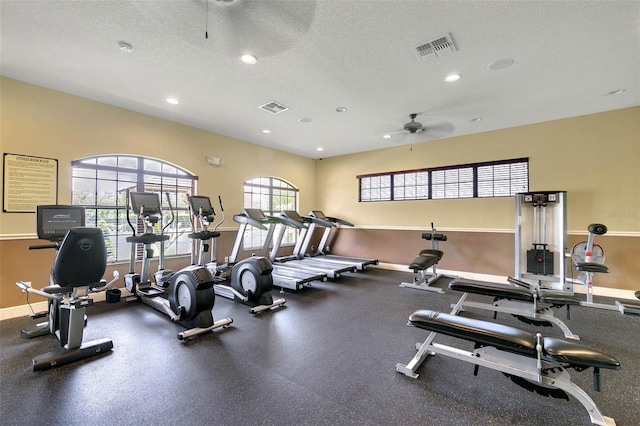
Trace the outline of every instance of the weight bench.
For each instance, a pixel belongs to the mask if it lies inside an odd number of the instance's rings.
[[[444,255],[443,251],[439,250],[439,241],[447,241],[447,236],[436,232],[432,222],[432,232],[427,232],[422,234],[422,238],[432,243],[432,249],[424,249],[419,252],[418,256],[409,263],[408,268],[412,270],[416,275],[412,282],[402,282],[399,287],[414,288],[412,289],[425,290],[440,293],[444,293],[443,289],[430,286],[444,276],[437,273],[436,266]],[[428,272],[429,268],[432,268],[432,272]]]
[[[565,323],[554,315],[552,308],[567,307],[567,319],[570,319],[570,306],[581,305],[580,299],[570,295],[554,292],[549,292],[539,289],[532,289],[528,283],[509,277],[508,281],[513,285],[508,285],[464,279],[456,279],[450,282],[449,288],[464,293],[459,304],[459,310],[451,313],[456,314],[465,307],[469,307],[494,311],[494,320],[499,312],[511,314],[523,322],[539,326],[550,326],[554,324],[562,330],[566,338],[579,340],[579,336],[573,333]],[[493,297],[494,301],[490,304],[465,300],[470,293]]]
[[[568,370],[583,371],[593,367],[595,391],[601,391],[601,382],[600,369],[620,370],[620,363],[616,358],[596,349],[590,348],[579,343],[535,334],[509,326],[426,310],[419,310],[410,315],[408,325],[431,331],[425,342],[416,344],[417,353],[408,365],[397,364],[395,370],[413,378],[418,378],[416,371],[429,355],[439,354],[475,364],[473,375],[477,375],[480,366],[499,371],[509,377],[513,382],[526,389],[546,396],[567,399],[569,394],[579,401],[588,412],[592,423],[600,425],[615,425],[615,421],[611,418],[603,416],[589,395],[581,388],[572,382]],[[438,333],[474,342],[473,352],[433,342]]]

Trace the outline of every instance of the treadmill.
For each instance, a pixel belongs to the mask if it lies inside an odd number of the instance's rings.
[[[273,285],[276,287],[285,288],[293,290],[299,290],[313,281],[326,281],[328,276],[321,271],[315,270],[303,270],[284,267],[272,261],[273,271],[272,270]],[[267,217],[261,209],[247,208],[233,218],[240,225],[234,246],[234,253],[238,252],[243,238],[246,226],[257,222],[264,226],[268,225],[268,231],[263,248],[263,256],[267,256],[268,247],[277,225],[283,222],[280,218],[272,217]]]
[[[298,240],[291,256],[282,258],[274,258],[274,262],[284,262],[285,265],[292,265],[298,268],[311,268],[325,271],[328,277],[333,279],[338,278],[345,272],[355,272],[357,269],[357,265],[353,263],[338,262],[317,258],[304,256],[305,250],[311,238],[312,233],[315,228],[314,222],[325,222],[325,226],[332,223],[327,221],[313,217],[301,217],[295,210],[283,210],[279,215],[299,224],[311,223],[307,228],[300,228],[301,230]]]
[[[337,224],[354,228],[353,224],[345,220],[333,217],[326,217],[323,212],[318,210],[314,210],[309,213],[307,217],[314,217],[318,219],[321,219],[326,222],[311,222],[309,229],[307,232],[310,236],[317,225],[326,227],[316,252],[310,253],[310,256],[331,261],[341,262],[349,264],[356,264],[357,270],[364,270],[369,265],[376,265],[379,263],[378,259],[324,254],[322,250],[326,245],[331,230],[338,227]],[[306,245],[301,249],[304,254],[309,243],[307,240]],[[330,226],[325,226],[327,221],[331,223]],[[306,238],[310,240],[310,237]]]

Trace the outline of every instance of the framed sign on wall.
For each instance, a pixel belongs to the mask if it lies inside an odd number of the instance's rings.
[[[35,213],[36,205],[52,205],[57,204],[58,174],[58,160],[54,159],[24,155],[4,153],[3,180],[3,212],[10,213]]]

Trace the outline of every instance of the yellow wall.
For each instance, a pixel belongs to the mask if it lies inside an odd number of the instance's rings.
[[[242,185],[245,180],[258,176],[275,176],[290,182],[300,189],[300,208],[305,211],[314,208],[315,196],[314,191],[315,165],[313,160],[260,146],[220,135],[81,98],[8,79],[3,77],[0,81],[1,99],[0,103],[1,125],[0,136],[2,152],[53,158],[59,160],[58,199],[59,204],[70,203],[71,189],[71,160],[103,154],[132,154],[156,158],[173,163],[199,176],[198,193],[212,197],[222,195],[226,211],[236,213],[243,208]],[[4,238],[10,234],[35,234],[33,213],[2,213],[0,217],[0,235]],[[207,155],[224,159],[224,166],[217,167],[206,164]],[[228,217],[225,227],[236,226]]]
[[[426,227],[432,222],[444,229],[514,230],[514,201],[511,197],[483,199],[434,200],[389,202],[359,203],[357,175],[517,158],[528,157],[530,190],[567,190],[568,228],[570,232],[585,232],[589,223],[598,222],[606,224],[610,232],[638,236],[640,231],[640,107],[631,108],[478,134],[424,142],[368,152],[325,159],[316,163],[316,195],[318,204],[326,214],[341,217],[363,227]]]

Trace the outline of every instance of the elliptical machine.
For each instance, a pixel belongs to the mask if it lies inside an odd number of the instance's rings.
[[[218,197],[222,218],[215,226],[213,230],[208,229],[215,219],[215,211],[208,196],[188,196],[192,229],[192,233],[188,235],[192,240],[192,264],[207,268],[214,276],[216,280],[214,290],[216,294],[250,306],[250,313],[257,314],[286,304],[286,299],[280,298],[274,300],[270,292],[273,287],[272,264],[266,257],[254,256],[235,263],[246,224],[250,224],[258,228],[266,230],[265,226],[243,215],[235,215],[233,219],[241,225],[236,238],[233,252],[227,264],[218,264],[216,258],[216,239],[221,234],[216,230],[224,221],[224,212],[221,197]],[[210,251],[210,261],[206,263],[205,256]],[[198,259],[196,264],[195,255],[199,245]]]
[[[127,221],[134,234],[125,240],[131,244],[130,271],[124,278],[126,287],[137,299],[161,312],[165,313],[173,322],[177,322],[189,329],[177,334],[178,340],[186,340],[208,332],[220,327],[228,328],[233,321],[230,317],[214,322],[212,311],[216,297],[212,289],[214,281],[213,276],[207,268],[195,265],[189,266],[174,273],[164,268],[164,242],[171,238],[163,232],[175,220],[168,193],[167,198],[171,212],[171,221],[162,227],[162,212],[158,193],[147,192],[129,192],[127,198]],[[153,246],[156,242],[160,244],[159,257],[159,269],[155,276],[155,286],[151,281],[149,276],[150,263],[154,253]],[[131,222],[129,209],[136,212],[144,227],[144,233],[136,236],[136,229]],[[137,244],[144,244],[144,249],[141,274],[135,272]],[[159,225],[161,230],[160,235],[154,232],[154,225]]]
[[[111,339],[103,338],[88,342],[83,342],[83,332],[87,321],[86,308],[94,303],[89,294],[109,289],[120,276],[114,271],[114,279],[108,283],[102,277],[106,269],[107,255],[103,232],[98,228],[85,227],[85,209],[79,206],[48,205],[36,207],[37,234],[39,239],[50,241],[52,244],[30,246],[29,250],[55,248],[56,254],[50,276],[50,285],[39,290],[32,288],[30,283],[20,281],[15,284],[27,294],[31,293],[47,298],[48,312],[32,314],[32,318],[40,318],[48,315],[47,321],[21,329],[21,336],[26,339],[52,334],[59,340],[62,349],[46,353],[33,358],[33,371],[40,371],[63,365],[110,351],[114,347]]]

